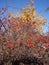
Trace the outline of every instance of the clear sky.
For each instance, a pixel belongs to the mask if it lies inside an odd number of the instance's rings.
[[[8,6],[13,6],[17,8],[18,9],[16,9],[9,7],[7,11],[5,12],[7,13],[11,11],[14,11],[14,13],[19,12],[20,12],[20,9],[18,8],[25,7],[23,6],[28,5],[26,4],[30,2],[30,0],[0,0],[0,11],[2,7],[6,7],[6,4],[8,4]],[[40,11],[42,11],[45,18],[47,18],[47,22],[49,22],[49,11],[45,12],[43,12],[48,6],[49,8],[49,0],[34,0],[35,5],[34,3],[34,5],[36,9],[37,13],[41,14],[40,13]],[[47,31],[49,30],[48,27],[48,23],[46,23],[45,27],[44,25],[44,30]]]

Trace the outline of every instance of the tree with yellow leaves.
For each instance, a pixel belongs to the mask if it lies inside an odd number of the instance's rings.
[[[35,20],[35,24],[33,24],[34,28],[38,30],[42,35],[43,33],[42,26],[44,26],[46,22],[46,19],[41,16],[37,17],[36,10],[35,12],[35,7],[33,6],[34,2],[31,0],[30,5],[29,3],[28,7],[24,7],[23,9],[23,13],[22,11],[21,16],[24,22],[25,22],[26,19],[28,22],[34,22]]]

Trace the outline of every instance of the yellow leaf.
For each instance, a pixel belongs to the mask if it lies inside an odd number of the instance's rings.
[[[26,15],[25,17],[24,13],[21,14],[22,19],[26,19]]]
[[[39,22],[43,20],[42,16],[41,18],[40,16],[38,19]]]

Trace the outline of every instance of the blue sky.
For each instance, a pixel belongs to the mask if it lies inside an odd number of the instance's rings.
[[[14,11],[15,15],[17,13],[15,12],[20,12],[20,9],[18,8],[25,7],[23,6],[28,5],[26,4],[30,2],[30,0],[0,0],[0,10],[2,7],[6,7],[6,1],[8,4],[8,6],[13,6],[17,8],[18,9],[16,9],[9,7],[7,11],[5,12],[7,13],[11,11]],[[41,10],[42,12],[44,13],[42,13],[47,20],[48,23],[49,21],[49,11],[46,12],[43,12],[47,7],[49,7],[49,0],[34,0],[35,5],[34,3],[34,5],[36,9],[37,13],[41,14],[40,13]],[[46,31],[44,32],[48,31],[48,24],[47,22],[43,29]]]

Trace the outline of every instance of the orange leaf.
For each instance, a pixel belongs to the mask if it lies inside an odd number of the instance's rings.
[[[49,47],[49,43],[47,43],[45,47],[46,47],[47,50]]]
[[[32,43],[28,43],[28,47],[30,47],[34,48],[34,45]]]
[[[12,43],[8,43],[8,45],[10,48],[14,48],[14,44]]]
[[[36,21],[33,21],[33,24],[36,24]]]

